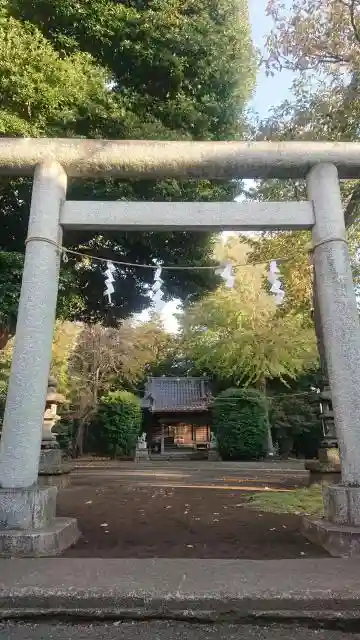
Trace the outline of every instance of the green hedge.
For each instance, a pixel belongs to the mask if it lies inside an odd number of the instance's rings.
[[[254,389],[228,389],[220,394],[215,400],[213,406],[213,428],[217,439],[220,456],[225,460],[242,460],[259,458],[265,455],[267,450],[268,415],[266,397]]]
[[[97,413],[90,426],[90,432],[89,434],[93,451],[97,453],[114,457],[119,456],[132,456],[135,451],[137,439],[140,434],[142,419],[142,413],[139,400],[136,396],[129,392],[125,391],[117,391],[109,393],[101,399]]]

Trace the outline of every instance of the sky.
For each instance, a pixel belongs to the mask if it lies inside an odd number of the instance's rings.
[[[291,86],[293,78],[293,74],[287,70],[277,74],[273,77],[267,77],[264,70],[260,69],[258,72],[256,88],[250,105],[255,112],[262,118],[266,117],[272,107],[275,106],[291,95]],[[266,15],[266,7],[268,0],[248,0],[249,6],[249,15],[252,32],[252,36],[254,45],[264,51],[265,36],[271,28],[273,22]],[[176,332],[178,324],[174,314],[178,309],[178,302],[175,300],[166,304],[161,314],[163,319],[165,329],[170,332]],[[148,319],[149,313],[145,310],[138,318],[144,321]],[[293,0],[283,0],[284,5],[290,7]]]
[[[285,99],[289,97],[293,76],[291,72],[286,70],[279,73],[272,77],[266,77],[265,69],[260,69],[258,73],[256,90],[252,102],[253,109],[262,117],[266,116],[269,112],[270,108],[279,104]],[[268,0],[248,0],[249,6],[250,21],[254,45],[264,51],[265,35],[271,30],[272,22],[266,15],[266,7]],[[290,8],[293,0],[283,0],[283,4]]]

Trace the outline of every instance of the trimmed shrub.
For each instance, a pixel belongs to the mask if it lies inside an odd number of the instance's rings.
[[[316,391],[310,389],[324,388],[324,380],[320,370],[316,369],[304,373],[293,380],[288,380],[286,385],[277,380],[269,381],[267,388],[268,398],[270,407],[269,415],[274,441],[277,443],[280,455],[285,458],[290,454],[306,458],[316,458],[323,435],[322,426],[319,413],[320,412],[319,397]]]
[[[302,457],[309,458],[313,458],[317,457],[319,447],[323,436],[321,422],[319,416],[319,400],[316,393],[312,393],[297,396],[291,393],[287,394],[289,395],[284,394],[279,397],[275,396],[270,400],[270,419],[274,435],[274,439],[278,442],[280,453],[285,458],[293,452]]]
[[[96,415],[90,426],[90,431],[89,435],[92,441],[92,447],[94,452],[113,457],[120,456],[132,456],[135,450],[137,439],[140,433],[142,418],[142,413],[139,399],[132,393],[125,391],[117,391],[109,393],[101,399]]]
[[[228,389],[220,394],[215,400],[213,406],[213,428],[217,438],[219,453],[224,460],[244,460],[260,458],[266,454],[267,448],[268,419],[267,404],[264,394],[252,389]]]

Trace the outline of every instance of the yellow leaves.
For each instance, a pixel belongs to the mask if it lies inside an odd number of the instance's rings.
[[[308,252],[309,248],[310,235],[306,232],[299,232],[293,233],[281,232],[271,236],[264,236],[253,243],[253,251],[249,257],[251,262],[255,261],[278,258],[285,258],[280,264],[286,295],[283,308],[289,311],[300,311],[304,314],[309,316],[312,305],[312,290],[311,269]]]
[[[196,365],[224,379],[232,379],[241,384],[255,383],[263,378],[295,376],[316,362],[317,358],[315,335],[312,327],[305,327],[303,316],[297,313],[283,313],[276,309],[273,297],[266,293],[263,287],[264,267],[250,265],[236,270],[236,282],[233,290],[228,290],[221,287],[206,296],[187,311],[184,320],[184,342],[188,357],[193,359]],[[232,239],[228,249],[233,258],[244,252],[240,239]],[[228,258],[226,245],[223,251]]]

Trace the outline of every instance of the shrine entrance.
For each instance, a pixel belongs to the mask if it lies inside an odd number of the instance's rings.
[[[326,505],[327,519],[336,525],[360,526],[360,347],[359,321],[347,243],[339,180],[360,178],[360,143],[308,143],[172,142],[84,140],[76,139],[0,139],[0,175],[33,176],[34,180],[15,343],[1,443],[0,484],[0,553],[12,553],[16,532],[21,532],[22,543],[30,553],[40,531],[48,556],[52,551],[55,537],[67,545],[75,535],[74,523],[55,523],[55,489],[38,489],[37,483],[43,416],[51,357],[63,229],[90,230],[174,230],[225,231],[304,229],[312,230],[314,271],[316,276],[318,308],[331,391],[336,431],[341,454],[342,484],[328,491]],[[238,203],[234,202],[79,202],[66,200],[67,177],[86,178],[103,178],[107,177],[152,179],[161,178],[237,179],[242,178],[307,178],[308,200],[301,202]],[[74,533],[61,538],[66,527]]]

